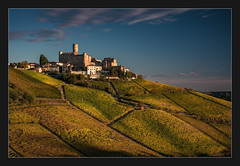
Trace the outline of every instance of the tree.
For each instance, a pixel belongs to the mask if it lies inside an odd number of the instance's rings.
[[[49,62],[47,58],[42,54],[40,56],[40,64],[41,66]]]
[[[143,77],[140,73],[137,77],[139,79],[143,79]]]
[[[26,61],[22,61],[21,64],[23,68],[27,68],[27,64],[28,65],[30,64]]]

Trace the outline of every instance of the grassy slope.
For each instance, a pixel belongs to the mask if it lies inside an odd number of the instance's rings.
[[[61,98],[61,94],[59,90],[55,87],[51,86],[36,79],[28,75],[21,71],[17,70],[14,69],[10,67],[9,70],[9,83],[11,83],[13,84],[22,91],[27,93],[35,97],[55,98]]]
[[[173,94],[167,94],[167,96],[185,108],[190,112],[208,121],[213,121],[219,123],[226,123],[230,124],[231,122],[231,109],[229,109],[220,105],[202,98],[191,94],[186,92],[182,93],[180,92],[176,92]]]
[[[147,109],[145,110],[135,111],[123,119],[114,124],[113,123],[113,127],[128,135],[141,142],[158,151],[170,156],[190,156],[213,155],[220,155],[225,148],[191,126],[179,119],[175,117],[170,114],[160,110]]]
[[[188,110],[189,112],[194,114],[203,119],[216,122],[219,123],[231,123],[231,109],[229,109],[216,103],[202,98],[201,96],[208,98],[222,104],[228,105],[231,103],[230,102],[219,99],[199,93],[194,91],[190,92],[195,93],[199,95],[199,96],[194,95],[181,88],[176,87],[153,82],[145,80],[139,81],[141,80],[136,80],[136,82],[145,88],[153,94],[157,96],[163,93],[164,94],[177,103]],[[148,103],[151,104],[156,105],[152,100],[152,103]]]
[[[118,92],[121,97],[128,96],[140,96],[148,94],[150,94],[142,88],[137,85],[132,81],[113,81],[113,83]]]
[[[88,81],[89,85],[88,83],[89,87],[101,90],[103,90],[111,94],[114,94],[114,91],[110,85],[110,83],[106,81],[98,81],[90,80],[92,81]]]
[[[24,70],[23,72],[28,75],[40,81],[53,86],[59,88],[60,88],[63,83],[64,85],[64,82],[62,81],[51,77],[37,72],[29,70]]]
[[[177,114],[175,113],[174,115],[179,118],[183,120],[193,126],[202,131],[206,133],[210,136],[216,140],[220,142],[227,147],[231,147],[231,138],[228,138],[232,136],[227,137],[226,135],[221,132],[220,132],[213,127],[200,120],[190,117],[182,115]],[[232,129],[228,130],[226,131],[232,131],[230,130]],[[214,124],[213,125],[214,127]]]
[[[194,91],[190,91],[193,93],[197,95],[201,96],[205,98],[213,101],[221,104],[231,108],[231,103],[232,102],[228,101],[218,98],[214,97],[206,94]]]
[[[146,114],[139,111],[140,113],[133,112],[123,119],[112,125],[116,128],[137,140],[159,151],[169,155],[178,156],[218,155],[224,148],[205,135],[198,131],[185,126],[189,130],[189,134],[198,135],[195,142],[185,134],[181,133],[183,129],[176,131],[176,125],[187,125],[179,119],[185,120],[192,125],[199,128],[220,142],[230,146],[230,140],[213,128],[209,128],[207,124],[199,120],[190,118],[185,116],[178,116],[180,119],[175,118],[169,114],[161,114],[168,122],[160,120],[156,109]],[[60,106],[44,107],[37,109],[25,110],[22,112],[10,111],[9,119],[11,123],[20,123],[24,122],[31,123],[36,123],[40,117],[42,122],[63,138],[71,143],[76,147],[86,152],[92,156],[108,156],[110,155],[117,156],[121,155],[126,156],[149,156],[156,155],[151,152],[147,152],[146,149],[141,154],[141,147],[119,140],[113,139],[111,134],[99,123],[86,122],[84,119],[88,121],[90,117],[83,114],[76,114],[76,109],[63,106]],[[188,93],[184,89],[143,80],[143,81],[135,80],[145,88],[142,88],[132,81],[128,82],[119,82],[114,84],[120,94],[127,98],[140,101],[151,105],[157,108],[164,109],[175,112],[185,112],[183,109],[161,94],[164,93],[176,102],[190,110],[199,117],[210,118],[225,119],[229,120],[231,117],[231,113],[228,109],[209,101]],[[133,108],[117,102],[108,94],[102,91],[69,85],[65,87],[67,98],[76,105],[102,121],[109,122]],[[30,71],[10,71],[9,69],[9,80],[11,75],[11,81],[15,83],[22,82],[16,86],[28,92],[33,91],[32,95],[38,91],[34,87],[44,83],[38,81],[39,80],[51,85],[59,88],[63,82],[44,75]],[[213,123],[211,124],[231,137],[231,126],[222,124]],[[108,87],[108,85],[96,82],[96,86],[104,87]],[[127,150],[126,146],[131,145],[135,150],[131,149]],[[20,84],[28,82],[30,86],[23,86]],[[216,102],[229,106],[224,102],[216,100]],[[174,122],[173,125],[169,125],[169,122]],[[82,140],[81,144],[77,141]],[[206,109],[211,111],[202,111]],[[32,110],[38,110],[33,113]],[[86,128],[82,129],[83,125]],[[151,91],[150,94],[147,90]],[[29,76],[35,77],[35,79]],[[38,83],[35,83],[37,79]]]
[[[150,105],[154,107],[154,108],[163,109],[179,112],[185,112],[185,110],[177,105],[173,102],[164,96],[160,93],[154,94],[149,93],[149,92],[138,85],[133,81],[121,81],[123,82],[117,81],[119,82],[114,82],[114,85],[121,96],[127,99],[130,99],[136,101],[145,103]],[[151,89],[153,88],[150,88],[151,84],[152,83],[152,87],[156,86],[154,82],[149,82],[145,81],[146,80],[140,81],[138,79],[138,82],[143,82],[143,81],[147,83],[149,89]],[[161,89],[165,88],[163,87],[165,86],[161,86]],[[158,87],[159,89],[159,84]]]
[[[133,107],[118,102],[112,98],[112,96],[105,92],[100,90],[91,89],[77,86],[69,85],[70,86],[65,86],[66,98],[75,105],[92,115],[97,118],[103,121],[108,122],[120,116],[132,108]]]
[[[72,149],[54,135],[44,128],[38,124],[10,124],[9,127],[9,145],[17,151],[22,155],[26,157],[70,157],[68,156],[77,157],[81,157],[82,155]]]
[[[37,120],[67,142],[85,154],[89,156],[159,156],[158,154],[132,141],[125,137],[103,124],[94,119],[88,115],[80,111],[68,104],[64,106],[48,106],[38,107],[30,109],[12,110],[11,114],[17,114],[9,117],[19,117],[19,119],[15,118],[15,122],[28,122],[33,120],[33,119]],[[18,150],[18,152],[25,156],[30,156],[34,152],[43,150],[43,154],[48,153],[47,151],[51,149],[54,144],[48,148],[48,144],[55,140],[53,140],[50,135],[46,135],[42,128],[38,128],[37,124],[27,125],[19,124],[15,125],[10,123],[11,128],[10,135],[11,138],[10,145]],[[60,147],[59,152],[54,150],[48,155],[56,155],[63,152]],[[19,137],[19,130],[24,130],[23,134]],[[39,142],[35,141],[40,138]],[[46,141],[43,140],[46,138]],[[23,147],[19,146],[23,145]]]

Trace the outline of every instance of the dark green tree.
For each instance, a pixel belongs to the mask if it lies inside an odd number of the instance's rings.
[[[42,54],[40,56],[40,64],[41,66],[47,63],[48,62],[49,62],[47,58]]]

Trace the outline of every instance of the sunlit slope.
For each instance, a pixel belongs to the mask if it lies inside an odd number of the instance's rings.
[[[175,103],[170,100],[163,95],[162,94],[163,90],[164,91],[168,92],[167,86],[165,87],[164,85],[144,80],[140,80],[142,81],[140,82],[145,84],[143,85],[152,90],[155,89],[154,91],[158,91],[158,93],[153,93],[147,89],[136,83],[136,81],[119,81],[113,82],[114,85],[121,97],[135,101],[136,101],[151,105],[152,107],[160,109],[164,109],[176,112],[186,112],[186,111]]]
[[[10,113],[10,146],[12,147],[24,156],[70,156],[74,157],[78,155],[80,156],[95,157],[104,156],[104,157],[145,156],[156,156],[160,157],[162,156],[129,139],[102,123],[101,123],[85,113],[66,103],[65,106],[47,106],[19,109],[12,109]],[[60,142],[57,142],[57,138],[52,136],[54,135],[58,137]],[[75,148],[69,148],[70,146]],[[65,144],[61,143],[65,142]]]
[[[27,93],[35,97],[54,98],[61,98],[61,94],[59,90],[57,88],[45,83],[38,80],[28,75],[21,71],[9,67],[9,83],[12,84],[22,91]]]
[[[54,86],[58,88],[60,88],[63,83],[64,85],[64,82],[58,79],[53,78],[50,76],[39,73],[35,71],[29,70],[23,70],[22,72],[26,73],[25,74],[30,76],[40,81],[50,85]]]
[[[109,122],[114,119],[123,114],[129,110],[132,109],[132,106],[121,103],[117,101],[110,95],[104,91],[87,88],[78,86],[70,85],[66,86],[65,87],[66,98],[75,105],[87,112],[98,119],[105,122]]]
[[[185,89],[167,85],[153,82],[145,80],[136,80],[135,83],[152,94],[161,95],[161,94],[179,106],[183,108],[188,112],[197,116],[200,118],[209,122],[230,124],[231,122],[231,109],[227,107],[225,107],[231,105],[231,103],[230,102],[212,97],[211,98],[206,95],[196,92],[192,90],[190,91]],[[209,99],[202,98],[205,97]]]
[[[226,148],[198,130],[192,126],[166,112],[159,110],[149,109],[143,110],[135,111],[130,114],[125,118],[112,125],[116,129],[143,143],[157,151],[163,153],[168,156],[221,156],[221,154]]]
[[[189,90],[189,92],[204,98],[214,102],[217,103],[218,103],[224,106],[231,108],[231,103],[232,102],[228,101],[218,98],[212,96],[202,93],[191,90],[190,92]]]

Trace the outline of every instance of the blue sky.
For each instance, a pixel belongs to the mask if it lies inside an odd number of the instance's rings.
[[[214,91],[231,90],[231,9],[202,9],[180,8],[168,8],[164,9],[158,8],[97,8],[73,9],[56,8],[52,9],[9,9],[9,62],[20,62],[24,60],[39,63],[40,54],[44,54],[50,61],[58,61],[58,51],[72,52],[72,44],[79,44],[79,53],[86,52],[96,58],[101,60],[105,57],[111,57],[116,58],[118,63],[127,67],[133,72],[143,75],[145,79],[171,85],[185,88],[186,87],[201,91]]]

